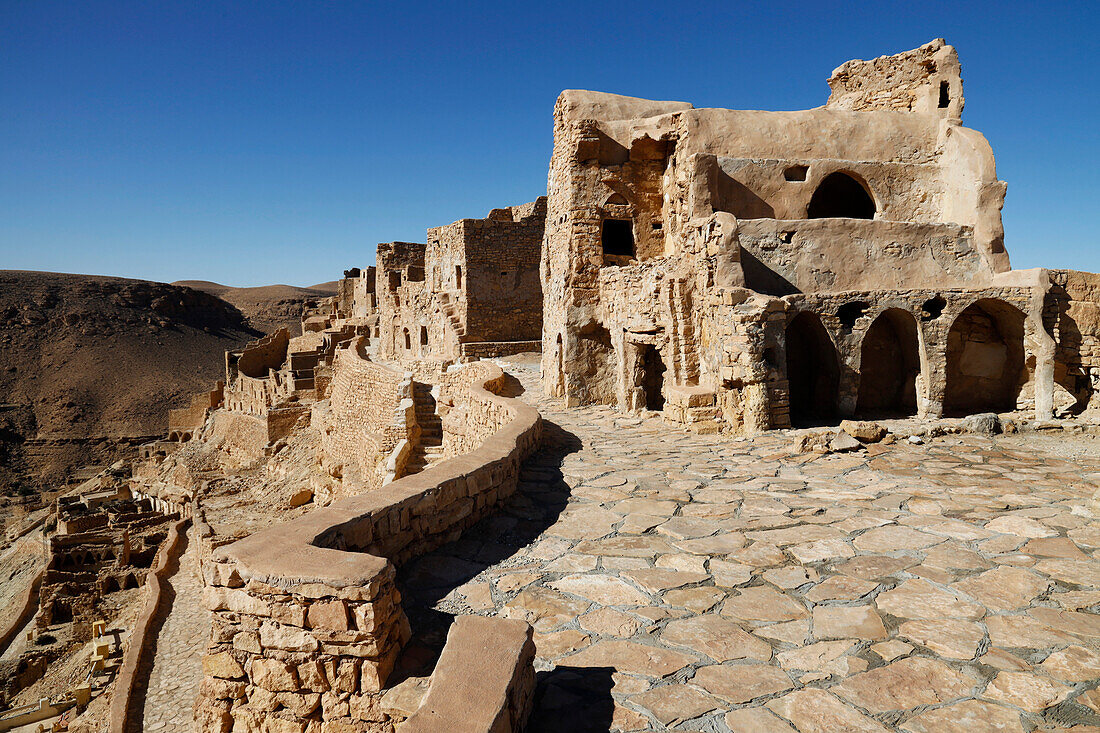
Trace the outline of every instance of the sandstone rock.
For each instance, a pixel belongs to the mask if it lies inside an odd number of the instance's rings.
[[[861,421],[843,420],[839,426],[842,431],[864,443],[876,443],[880,441],[887,435],[887,430],[877,423],[869,421]]]
[[[792,727],[765,707],[757,707],[755,708],[744,708],[732,711],[725,715],[725,723],[732,733],[798,733]]]
[[[828,446],[831,451],[840,452],[851,451],[860,449],[864,446],[857,439],[841,429],[829,442]]]
[[[804,607],[789,597],[778,592],[771,588],[761,586],[741,589],[736,595],[731,596],[721,608],[720,613],[724,616],[747,621],[787,621],[802,618],[809,615]]]
[[[921,658],[908,657],[894,662],[886,666],[860,674],[843,681],[831,689],[841,697],[873,713],[908,709],[923,705],[939,704],[965,695],[977,684],[977,679],[956,671],[942,662]]]
[[[291,508],[302,506],[313,500],[313,489],[305,488],[294,493],[290,498],[288,503]]]
[[[948,658],[967,660],[973,658],[980,644],[985,639],[985,632],[978,624],[955,619],[947,619],[935,621],[908,621],[899,628],[899,634],[917,643],[927,647],[937,654]]]
[[[706,694],[685,685],[673,683],[659,686],[633,697],[634,702],[649,710],[664,726],[674,725],[682,721],[697,717],[718,707],[718,701]]]
[[[250,680],[254,685],[270,692],[291,691],[296,691],[300,688],[294,668],[284,662],[274,659],[259,657],[252,660],[250,676]]]
[[[244,670],[238,662],[227,652],[219,652],[217,653],[204,655],[202,659],[203,673],[209,677],[232,680],[244,678],[245,674]]]
[[[887,638],[887,634],[880,617],[871,606],[846,607],[842,606],[816,606],[813,610],[813,633],[817,639],[841,639],[852,638],[875,641]]]
[[[994,413],[983,413],[969,416],[963,420],[963,429],[967,432],[976,434],[991,435],[1001,432],[1001,422],[999,416]]]
[[[961,702],[926,711],[910,718],[902,724],[901,729],[913,733],[972,733],[976,731],[988,731],[992,733],[1023,733],[1024,729],[1021,723],[1019,714],[1008,708],[975,700],[966,700]]]
[[[979,619],[986,613],[983,607],[965,600],[954,594],[939,589],[926,581],[918,579],[909,579],[893,589],[879,594],[876,601],[879,610],[902,618],[935,620],[944,618]]]
[[[596,644],[561,660],[560,664],[566,666],[589,667],[611,667],[619,671],[653,677],[665,677],[697,660],[694,656],[658,647],[625,641],[601,641]]]
[[[670,644],[686,647],[720,662],[736,659],[748,658],[766,661],[772,657],[772,651],[770,645],[748,633],[736,624],[713,614],[699,615],[669,622],[661,633],[662,640]]]
[[[1021,708],[1030,712],[1039,712],[1061,700],[1072,688],[1061,684],[1050,681],[1036,675],[1023,672],[1000,671],[984,692],[984,697],[990,700],[1004,702]]]
[[[697,670],[692,682],[725,701],[734,704],[741,704],[762,696],[771,695],[791,689],[794,685],[788,676],[781,670],[770,665],[760,664],[749,664],[733,666],[720,665],[703,667]]]
[[[840,701],[830,693],[819,689],[808,688],[789,693],[765,704],[771,711],[793,723],[800,733],[832,733],[836,731],[844,731],[852,733],[887,733],[887,728]]]

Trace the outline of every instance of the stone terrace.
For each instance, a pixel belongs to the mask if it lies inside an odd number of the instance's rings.
[[[531,730],[876,731],[961,731],[1096,730],[1100,722],[1100,561],[1100,523],[1093,516],[1100,459],[1059,457],[1070,443],[1036,436],[946,437],[925,446],[893,445],[880,454],[794,454],[790,437],[776,434],[740,441],[687,434],[654,419],[631,418],[602,407],[567,409],[540,396],[535,371],[510,365],[548,421],[547,446],[528,463],[519,490],[501,513],[480,523],[459,540],[405,568],[401,578],[415,637],[440,646],[451,614],[470,612],[527,619],[535,626],[540,676]],[[405,655],[408,670],[431,651],[414,647]],[[1097,455],[1088,435],[1072,443]]]

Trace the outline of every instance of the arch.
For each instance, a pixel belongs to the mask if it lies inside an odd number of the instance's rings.
[[[835,421],[837,414],[839,375],[839,358],[832,340],[816,314],[802,311],[789,323],[786,330],[786,365],[789,393],[789,408],[792,425],[803,426],[819,425]]]
[[[860,379],[856,410],[857,417],[866,418],[905,417],[917,414],[917,400],[916,383],[920,370],[920,352],[917,322],[912,313],[896,308],[890,308],[878,315],[866,332],[862,341],[860,359]]]
[[[628,201],[622,194],[615,192],[608,197],[604,203],[604,205],[618,205],[625,206],[630,205]]]
[[[875,202],[866,185],[852,175],[844,172],[835,172],[822,179],[812,196],[807,211],[807,218],[840,218],[873,219],[876,212]]]
[[[948,332],[946,352],[946,380],[944,402],[944,415],[959,416],[984,412],[1015,411],[1017,399],[1026,376],[1024,340],[1025,328],[1025,314],[1013,305],[996,299],[982,299],[970,305],[957,316]]]

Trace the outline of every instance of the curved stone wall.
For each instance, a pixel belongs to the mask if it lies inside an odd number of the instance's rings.
[[[460,444],[481,440],[473,450],[375,490],[343,500],[214,551],[204,570],[205,600],[213,615],[212,643],[204,660],[205,679],[199,709],[203,731],[259,730],[274,717],[298,726],[313,720],[335,725],[389,724],[377,701],[399,650],[410,635],[394,582],[396,565],[454,539],[516,489],[521,462],[536,448],[541,435],[541,417],[530,405],[493,393],[503,381],[503,371],[491,364],[480,363],[449,374],[441,392],[465,407],[467,419],[478,426]]]

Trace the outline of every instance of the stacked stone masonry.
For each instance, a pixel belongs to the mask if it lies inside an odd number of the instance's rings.
[[[444,390],[465,411],[467,424],[477,427],[454,444],[465,448],[481,437],[480,445],[425,471],[316,510],[295,521],[275,527],[213,551],[204,569],[205,600],[215,619],[211,643],[204,661],[204,680],[198,709],[204,731],[263,730],[275,719],[294,731],[324,723],[325,729],[392,730],[393,722],[379,705],[380,695],[397,654],[410,635],[394,582],[394,566],[452,540],[514,490],[522,461],[537,446],[541,428],[538,412],[518,401],[491,393],[504,375],[496,366],[477,363],[449,375]]]

